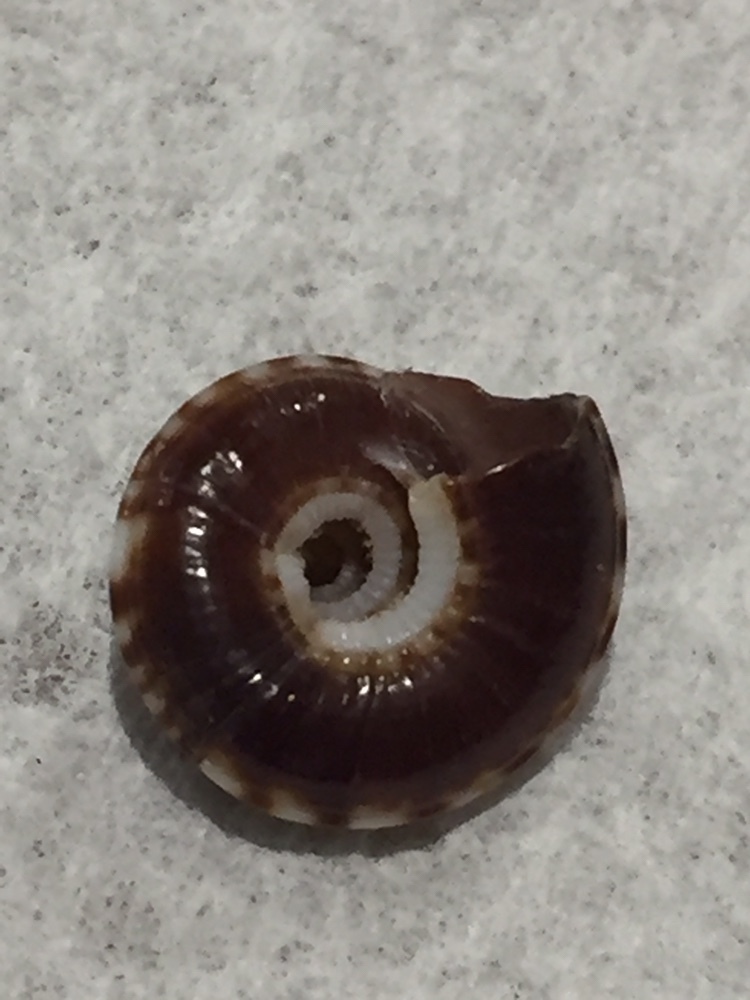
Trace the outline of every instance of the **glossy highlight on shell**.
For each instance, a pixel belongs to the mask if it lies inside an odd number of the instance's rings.
[[[554,733],[575,707],[591,666],[601,658],[615,625],[623,586],[626,542],[625,506],[615,454],[599,411],[591,398],[569,394],[527,400],[493,397],[466,380],[413,372],[387,372],[345,358],[295,355],[233,372],[185,403],[146,447],[136,465],[119,506],[110,587],[114,627],[123,658],[146,703],[187,756],[227,792],[280,818],[309,824],[376,827],[404,824],[457,807],[499,786]]]

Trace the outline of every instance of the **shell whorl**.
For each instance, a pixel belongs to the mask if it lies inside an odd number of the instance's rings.
[[[492,397],[466,380],[409,372],[389,373],[341,357],[285,357],[227,375],[183,405],[148,445],[135,466],[118,511],[110,591],[116,637],[146,704],[203,771],[227,791],[279,817],[309,823],[366,827],[397,825],[455,807],[501,784],[562,723],[577,702],[588,668],[603,655],[618,615],[625,564],[625,507],[616,459],[603,421],[591,398],[569,394],[530,401]]]

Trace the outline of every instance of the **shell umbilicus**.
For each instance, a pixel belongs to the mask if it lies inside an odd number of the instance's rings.
[[[411,372],[389,373],[341,357],[285,357],[230,374],[185,403],[154,438],[138,460],[119,507],[111,582],[113,625],[126,663],[148,706],[184,750],[222,789],[274,815],[303,823],[365,827],[397,825],[456,807],[498,786],[554,732],[574,708],[590,667],[604,653],[617,618],[624,576],[627,519],[615,454],[598,409],[590,398],[570,394],[526,400],[493,397],[466,380]]]

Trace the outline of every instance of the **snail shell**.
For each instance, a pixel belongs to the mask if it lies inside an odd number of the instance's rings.
[[[341,357],[286,357],[229,374],[184,404],[153,439],[138,460],[119,507],[111,582],[113,624],[125,661],[149,708],[201,770],[228,792],[276,816],[302,823],[370,827],[402,824],[462,805],[498,785],[535,752],[577,704],[586,672],[605,650],[618,614],[625,564],[625,508],[616,458],[600,413],[591,398],[569,394],[526,400],[492,397],[468,381],[413,372],[389,373]]]

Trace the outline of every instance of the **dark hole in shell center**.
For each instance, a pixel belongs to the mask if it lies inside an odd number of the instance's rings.
[[[312,600],[340,600],[352,595],[361,587],[373,568],[369,537],[358,522],[352,519],[337,519],[323,523],[300,547],[299,552],[303,559],[305,576],[310,586]],[[340,580],[341,584],[333,594],[329,592]]]

